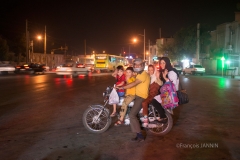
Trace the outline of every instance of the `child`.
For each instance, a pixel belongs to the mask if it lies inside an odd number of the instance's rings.
[[[143,122],[143,127],[146,127],[148,124],[148,106],[149,104],[158,93],[159,91],[160,86],[162,85],[162,81],[158,78],[156,78],[155,71],[155,69],[153,65],[149,65],[148,68],[148,72],[150,76],[151,79],[149,89],[149,93],[147,98],[142,102],[143,112],[144,117],[140,120]],[[158,71],[157,72],[158,74]]]
[[[135,99],[135,87],[131,87],[133,88],[126,89],[126,95],[123,102],[121,107],[120,116],[119,120],[115,123],[115,126],[118,126],[124,123],[124,121],[123,120],[127,110],[128,105]],[[135,81],[135,77],[133,75],[134,72],[133,67],[128,67],[126,70],[126,80],[127,84],[131,83]]]
[[[119,65],[116,69],[114,73],[111,75],[117,79],[117,81],[115,87],[120,87],[125,85],[125,79],[124,70],[123,66]],[[118,96],[120,97],[124,96],[125,93],[123,89],[119,89],[118,91],[117,89]],[[116,116],[116,104],[113,104],[113,111],[111,115],[109,116],[112,117]]]

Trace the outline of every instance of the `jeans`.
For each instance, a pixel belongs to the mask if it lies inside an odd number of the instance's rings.
[[[117,93],[119,97],[123,97],[125,94],[125,92],[117,92]]]

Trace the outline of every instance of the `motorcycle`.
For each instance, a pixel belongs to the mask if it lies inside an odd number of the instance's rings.
[[[110,116],[110,111],[108,107],[109,96],[113,88],[108,86],[104,92],[103,93],[104,101],[104,105],[97,104],[95,105],[90,105],[85,111],[83,115],[83,124],[86,129],[92,133],[102,133],[106,131],[110,126],[112,122],[112,120]],[[153,105],[150,104],[148,108],[148,113],[149,113],[148,117],[149,123],[147,126],[144,126],[150,134],[152,134],[160,136],[166,135],[171,129],[173,125],[173,120],[171,114],[173,114],[172,110],[168,109],[165,109],[165,114],[167,118],[166,120],[162,121],[158,121],[159,118],[160,120],[160,116],[158,112]],[[134,104],[134,100],[128,105],[128,109],[124,118],[124,122],[125,126],[130,124],[130,120],[129,116],[128,116]],[[125,97],[120,97],[117,106],[121,107],[123,102],[124,98]],[[141,118],[143,118],[142,110],[142,108],[138,114],[138,117],[141,124]]]

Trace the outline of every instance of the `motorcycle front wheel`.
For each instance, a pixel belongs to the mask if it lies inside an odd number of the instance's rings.
[[[109,112],[106,112],[108,111],[103,109],[105,108],[97,107],[90,107],[86,109],[83,115],[83,124],[84,126],[89,132],[94,133],[102,133],[104,132],[110,127],[111,123],[111,118],[109,116]]]
[[[159,124],[155,125],[158,127],[153,128],[149,128],[149,133],[155,135],[159,136],[163,136],[167,134],[172,128],[173,124],[173,120],[171,114],[169,113],[165,110],[165,114],[167,118],[167,120],[163,122],[159,122]],[[149,117],[153,116],[153,113],[150,112]],[[156,110],[155,112],[157,112]]]

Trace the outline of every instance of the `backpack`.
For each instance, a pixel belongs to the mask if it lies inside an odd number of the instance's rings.
[[[160,89],[160,93],[161,93],[160,95],[162,102],[161,104],[163,108],[168,109],[172,109],[178,106],[179,99],[178,98],[175,85],[170,81],[167,82],[166,81]]]

